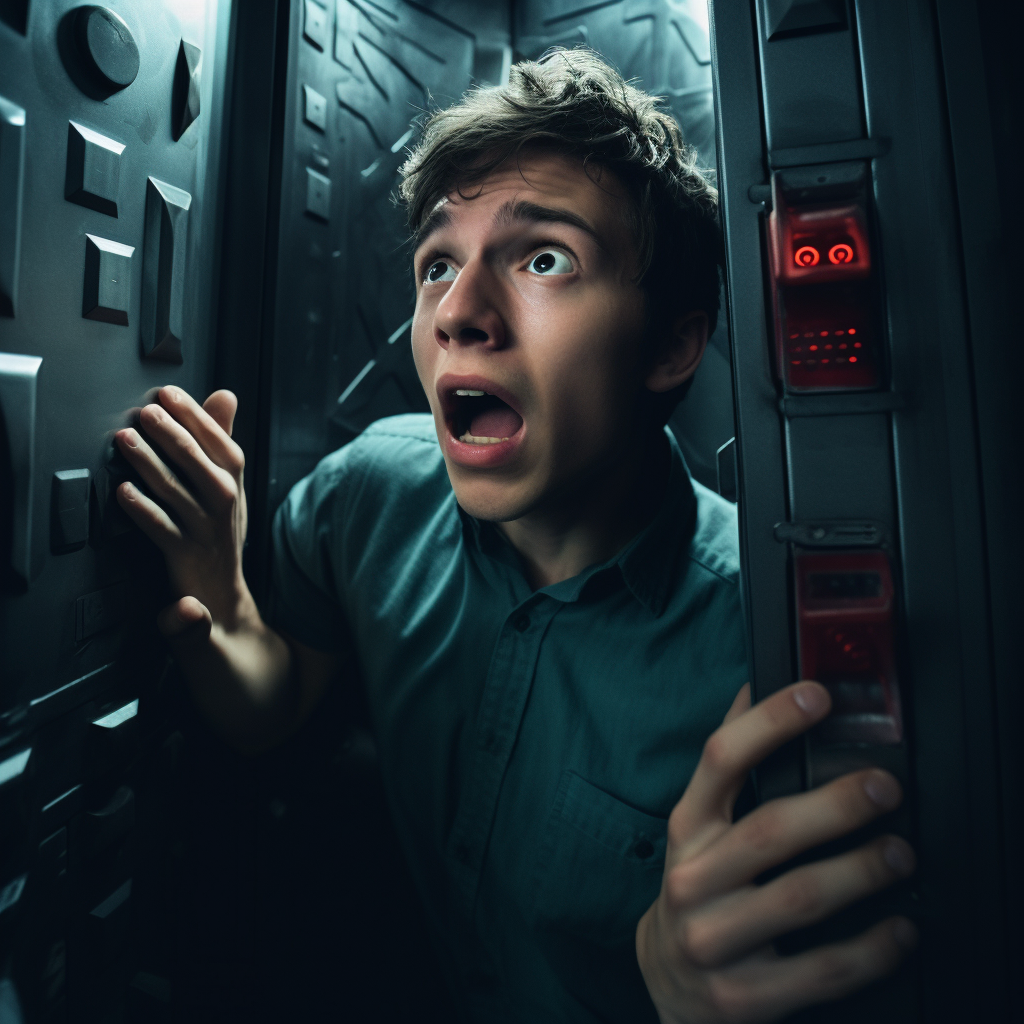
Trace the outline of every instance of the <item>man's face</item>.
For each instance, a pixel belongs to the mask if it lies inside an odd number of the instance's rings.
[[[644,305],[641,291],[634,281],[634,244],[624,215],[627,205],[624,189],[612,173],[591,167],[589,177],[579,158],[535,151],[503,165],[462,198],[455,192],[430,217],[413,263],[418,293],[411,339],[417,371],[429,400],[449,475],[460,505],[477,518],[503,522],[571,500],[575,489],[628,458],[638,458],[633,420],[648,366],[642,341]]]

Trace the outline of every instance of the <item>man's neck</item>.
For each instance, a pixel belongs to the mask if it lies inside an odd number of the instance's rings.
[[[527,578],[534,590],[576,576],[589,566],[606,561],[625,547],[653,518],[663,498],[670,470],[670,459],[667,441],[660,431],[651,441],[639,448],[647,454],[641,459],[631,458],[625,452],[612,468],[583,483],[563,500],[515,520],[497,524],[522,557]]]

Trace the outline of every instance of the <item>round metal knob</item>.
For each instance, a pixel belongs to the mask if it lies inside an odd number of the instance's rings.
[[[99,85],[112,92],[125,88],[135,80],[140,66],[139,49],[128,26],[117,14],[106,8],[93,5],[86,5],[76,9],[74,19],[74,35],[78,50],[86,67]]]

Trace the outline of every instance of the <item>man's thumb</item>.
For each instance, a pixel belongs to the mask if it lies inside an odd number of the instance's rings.
[[[212,616],[208,609],[194,597],[186,596],[163,609],[157,616],[157,624],[160,631],[166,639],[175,654],[187,656],[192,652],[205,647],[209,639],[212,627]]]

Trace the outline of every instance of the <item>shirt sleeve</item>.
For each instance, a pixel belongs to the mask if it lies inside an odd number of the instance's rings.
[[[351,460],[347,459],[344,448],[322,460],[312,473],[295,484],[276,513],[272,529],[272,572],[273,584],[268,618],[271,625],[284,631],[297,640],[317,650],[341,652],[346,632],[338,587],[337,568],[341,563],[338,547],[342,540],[345,511],[346,472]]]

